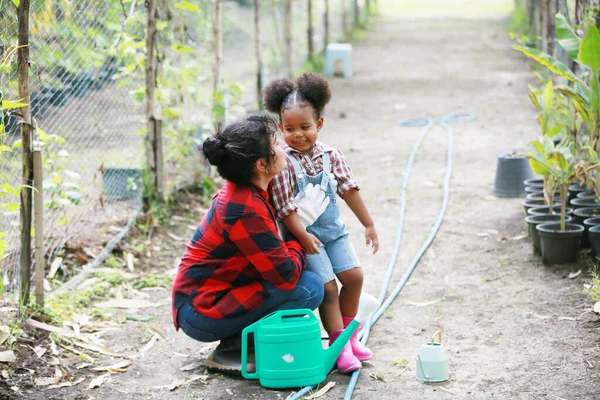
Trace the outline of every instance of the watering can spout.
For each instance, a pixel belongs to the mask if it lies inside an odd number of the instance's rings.
[[[376,311],[380,306],[380,302],[370,294],[362,293],[360,299],[358,313],[354,319],[345,329],[341,334],[325,352],[324,363],[325,373],[327,373],[331,370],[343,348],[350,339],[352,335],[361,323],[368,321],[372,313]]]

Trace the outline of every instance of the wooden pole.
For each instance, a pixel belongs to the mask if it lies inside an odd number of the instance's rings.
[[[21,128],[22,170],[22,188],[20,192],[20,216],[21,238],[20,271],[20,304],[25,305],[29,303],[29,292],[31,276],[31,238],[32,216],[32,191],[31,187],[33,180],[32,132],[29,87],[29,22],[30,0],[22,0],[19,5],[18,10],[18,78],[19,96],[21,101],[28,104],[20,109],[22,115]]]
[[[261,38],[260,23],[260,0],[254,0],[255,16],[255,45],[257,65],[257,71],[256,69],[257,76],[256,85],[257,95],[257,105],[259,110],[262,109],[263,100],[262,99],[262,90],[263,84],[262,80],[263,72],[262,49]]]
[[[314,59],[314,46],[313,35],[314,37],[313,30],[313,17],[312,0],[306,0],[308,7],[307,13],[308,11],[308,25],[307,32],[308,54],[308,60],[312,62]]]
[[[341,0],[342,14],[342,25],[343,35],[345,36],[348,30],[348,16],[346,0]]]
[[[353,0],[353,4],[354,20],[354,27],[357,28],[360,26],[360,11],[358,3],[358,0]]]
[[[292,26],[292,10],[293,0],[285,0],[284,20],[285,38],[286,63],[287,71],[286,71],[288,79],[293,79],[294,71],[293,41]]]
[[[34,183],[35,192],[34,196],[35,224],[35,292],[37,306],[44,307],[44,302],[45,254],[44,237],[44,224],[43,217],[44,213],[43,190],[43,174],[42,153],[41,149],[37,148],[33,151]]]
[[[324,47],[326,48],[329,43],[330,38],[329,37],[330,33],[329,18],[329,0],[324,0],[325,9],[324,12]]]

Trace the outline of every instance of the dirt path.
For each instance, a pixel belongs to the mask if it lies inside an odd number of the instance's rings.
[[[522,149],[537,133],[533,109],[527,97],[527,84],[533,81],[528,64],[511,49],[504,20],[476,14],[461,20],[441,15],[406,16],[396,5],[365,41],[355,46],[355,77],[351,81],[333,80],[333,103],[328,109],[322,140],[343,150],[350,160],[375,219],[382,242],[382,252],[372,257],[363,246],[363,230],[346,208],[343,212],[366,272],[366,290],[378,295],[396,233],[401,182],[408,155],[420,129],[398,127],[397,119],[439,115],[467,109],[477,114],[477,121],[455,126],[455,157],[450,206],[440,234],[397,301],[374,329],[370,343],[375,353],[374,361],[364,367],[354,399],[492,399],[597,399],[600,380],[600,356],[598,323],[591,323],[590,302],[582,294],[583,275],[574,280],[564,279],[571,269],[545,268],[531,253],[527,240],[506,240],[525,233],[521,200],[500,200],[490,196],[498,153]],[[160,340],[143,356],[137,351],[151,336],[136,323],[127,323],[126,328],[103,337],[115,352],[138,354],[127,373],[114,376],[99,389],[71,388],[48,391],[42,397],[60,399],[183,399],[285,399],[291,391],[265,391],[258,384],[211,375],[207,384],[184,385],[172,392],[154,387],[169,384],[175,379],[204,373],[202,368],[181,373],[179,367],[204,359],[214,345],[202,345],[172,330],[168,290],[152,295],[162,306],[150,311],[160,319],[152,325],[161,329],[167,340]],[[433,130],[418,158],[409,190],[405,236],[394,282],[398,280],[426,237],[441,205],[441,186],[446,160],[446,136],[442,130]],[[425,385],[415,380],[415,358],[419,348],[436,330],[442,330],[450,359],[451,379],[442,385]],[[339,384],[322,398],[342,399],[347,377],[335,374],[331,378]],[[173,269],[181,244],[164,249],[164,268]],[[185,226],[196,222],[197,214],[190,210],[188,222],[171,227],[172,232],[185,238],[192,232]],[[410,368],[404,373],[393,361],[407,360]],[[456,11],[448,5],[448,16]]]

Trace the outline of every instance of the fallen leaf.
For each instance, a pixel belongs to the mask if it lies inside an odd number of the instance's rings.
[[[487,232],[483,232],[481,233],[477,233],[476,236],[482,238],[487,237],[488,235],[488,233]]]
[[[500,233],[496,230],[492,229],[488,231],[490,233],[496,235],[497,235]]]
[[[103,308],[142,308],[153,307],[157,305],[146,300],[138,299],[122,299],[120,300],[112,300],[105,302],[96,304],[96,307]]]
[[[599,313],[600,315],[600,301],[596,303],[595,304],[593,308],[594,312]]]
[[[558,320],[576,321],[578,319],[571,317],[559,317]]]
[[[134,267],[133,261],[134,259],[133,254],[129,253],[128,252],[126,257],[128,269],[132,272],[134,272],[135,268]]]
[[[526,234],[521,234],[523,235],[518,235],[511,238],[509,239],[512,241],[516,241],[524,239],[528,237],[528,235]]]
[[[106,380],[110,375],[110,373],[106,373],[92,380],[89,385],[88,388],[89,389],[97,388],[101,386]]]
[[[315,393],[305,398],[305,399],[309,400],[318,398],[322,396],[332,389],[336,384],[335,382],[331,381],[330,381],[321,389]]]
[[[170,232],[167,232],[167,235],[171,238],[176,241],[184,241],[185,239]]]
[[[228,389],[225,389],[228,394],[232,396],[233,396],[235,392],[233,390],[226,388]]]
[[[0,372],[0,376],[6,380],[8,380],[10,376],[9,375],[8,371],[7,370],[3,370]]]
[[[119,357],[123,357],[123,356],[113,351],[109,348],[108,347],[95,344],[91,343],[86,343],[75,341],[73,341],[73,344],[79,347],[96,352],[107,355],[115,356]]]
[[[156,316],[148,315],[128,315],[127,317],[126,315],[126,320],[133,321],[142,322],[146,322],[154,320],[158,319],[157,318]]]
[[[539,319],[543,320],[553,318],[550,316],[541,315],[534,313],[530,313],[532,316],[538,319]]]
[[[116,373],[120,373],[127,372],[127,367],[129,367],[132,363],[132,361],[128,360],[124,360],[120,362],[119,363],[108,366],[98,367],[93,368],[94,371],[106,371],[112,374]]]
[[[139,352],[143,354],[150,350],[160,338],[160,335],[156,334],[155,334],[146,345],[143,346],[139,351]]]
[[[204,362],[202,361],[196,361],[179,368],[181,372],[190,371],[200,367],[204,365]]]
[[[11,350],[7,351],[4,351],[0,352],[0,362],[9,363],[15,362],[16,361],[16,357],[13,351]]]
[[[200,380],[205,384],[209,377],[208,375],[192,375],[192,376],[188,378],[180,379],[174,378],[171,384],[167,385],[159,386],[155,387],[155,389],[159,389],[168,388],[170,392],[176,389],[182,385],[191,383]]]
[[[63,374],[59,367],[55,367],[55,381],[54,383],[55,385],[59,383],[63,376]]]
[[[369,376],[373,379],[379,381],[385,382],[384,376],[371,373]]]
[[[173,352],[173,356],[174,355],[178,357],[187,358],[189,357],[189,355],[181,353],[175,352]]]
[[[41,359],[43,355],[47,352],[47,349],[43,347],[39,346],[38,346],[33,349],[36,355]]]
[[[78,370],[82,370],[81,369],[89,367],[93,365],[93,363],[84,363],[80,364],[74,367]]]
[[[50,270],[47,276],[48,279],[53,279],[55,276],[58,270],[61,268],[63,259],[60,257],[56,257],[58,258],[55,258],[51,265]]]
[[[47,386],[54,385],[56,384],[55,379],[54,377],[37,377],[39,378],[35,378],[34,382],[35,386]]]
[[[68,329],[56,327],[56,326],[46,324],[42,322],[36,321],[30,318],[26,320],[26,324],[34,328],[43,330],[56,333],[63,336],[74,338],[78,336],[72,331]]]
[[[581,272],[583,271],[579,270],[576,272],[571,272],[568,276],[569,279],[573,279],[577,277],[581,274]]]

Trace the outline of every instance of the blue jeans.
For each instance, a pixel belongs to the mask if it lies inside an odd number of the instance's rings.
[[[320,306],[324,293],[324,281],[315,273],[304,270],[295,288],[290,291],[280,290],[268,283],[264,284],[270,295],[262,305],[250,312],[234,318],[214,319],[206,317],[195,311],[191,304],[185,304],[178,310],[177,321],[179,326],[189,337],[202,342],[212,342],[224,339],[240,334],[243,329],[265,316],[278,310],[307,308],[313,310]]]

